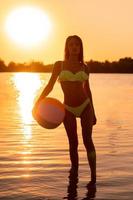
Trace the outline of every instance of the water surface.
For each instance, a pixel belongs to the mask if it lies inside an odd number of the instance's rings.
[[[96,192],[87,190],[86,186],[90,179],[90,173],[87,161],[85,149],[83,145],[81,134],[80,120],[77,118],[79,139],[79,155],[80,163],[78,179],[68,180],[70,165],[68,147],[68,140],[63,125],[60,125],[58,128],[51,130],[44,129],[37,124],[32,117],[31,110],[36,99],[48,81],[50,74],[28,73],[0,73],[0,101],[1,105],[0,112],[0,199],[3,200],[43,200],[57,200],[64,199],[79,200],[84,199],[107,200],[132,200],[133,194],[132,190],[133,186],[133,147],[132,143],[133,139],[133,123],[132,119],[133,109],[133,76],[128,74],[93,74],[89,77],[98,121],[93,130],[93,136],[97,153],[97,173],[98,179]],[[58,81],[49,96],[58,97],[62,102],[63,96]]]

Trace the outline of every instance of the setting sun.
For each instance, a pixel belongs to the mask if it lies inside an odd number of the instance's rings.
[[[17,8],[10,13],[7,18],[6,21],[5,25],[6,31],[10,38],[18,44],[25,47],[30,47],[38,44],[44,40],[46,40],[48,36],[50,33],[51,27],[51,23],[49,18],[46,13],[42,10],[36,7],[33,7],[28,6],[24,7],[21,7]]]

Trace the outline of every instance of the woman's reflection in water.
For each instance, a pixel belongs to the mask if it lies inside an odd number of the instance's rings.
[[[67,190],[67,197],[63,198],[65,199],[70,200],[77,200],[77,195],[78,181],[78,172],[75,168],[75,170],[73,169],[70,170],[69,178],[69,182]]]
[[[87,190],[86,197],[81,200],[94,200],[96,195],[96,185],[92,187],[91,185],[87,184],[87,187],[86,185]]]
[[[72,170],[71,168],[69,176],[69,182],[67,190],[67,197],[64,197],[64,199],[71,200],[78,200],[78,195],[77,191],[78,185],[78,171],[76,170]],[[86,187],[87,188],[87,192],[85,198],[81,199],[84,200],[94,200],[96,192],[96,186],[93,186],[93,187],[88,183]]]

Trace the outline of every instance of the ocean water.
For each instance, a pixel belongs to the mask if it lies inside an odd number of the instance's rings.
[[[50,74],[28,73],[0,73],[0,200],[58,200],[62,199],[75,200],[87,200],[91,199],[100,200],[133,200],[133,110],[133,75],[129,74],[90,74],[90,84],[97,117],[97,123],[93,129],[93,137],[97,154],[97,186],[96,190],[89,190],[86,186],[90,179],[90,172],[84,147],[81,134],[80,120],[77,118],[79,143],[79,158],[80,164],[78,177],[74,179],[69,178],[70,161],[69,159],[68,142],[65,130],[62,124],[57,128],[50,130],[45,129],[39,126],[33,118],[31,112],[33,106],[36,99],[49,80]],[[58,81],[49,96],[57,97],[62,101],[63,95]]]

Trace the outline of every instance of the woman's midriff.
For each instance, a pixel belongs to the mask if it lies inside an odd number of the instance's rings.
[[[67,105],[74,107],[81,105],[88,97],[83,87],[83,83],[81,82],[69,82],[65,81],[67,82],[62,82],[61,85],[64,95],[64,103]]]

